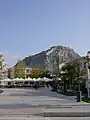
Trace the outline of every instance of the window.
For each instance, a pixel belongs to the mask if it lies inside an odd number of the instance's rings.
[[[31,71],[28,69],[26,69],[26,73],[29,73]]]
[[[86,68],[86,63],[84,63],[84,68]]]

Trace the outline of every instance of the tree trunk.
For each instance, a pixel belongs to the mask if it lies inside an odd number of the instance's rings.
[[[64,92],[68,91],[65,89],[67,89],[66,86],[66,77],[64,80]]]

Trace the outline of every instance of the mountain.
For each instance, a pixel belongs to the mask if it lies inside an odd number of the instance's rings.
[[[26,66],[30,66],[32,68],[45,68],[45,64],[46,56],[46,51],[42,51],[44,52],[41,52],[37,54],[27,57],[24,57],[26,58],[22,60],[25,62]]]
[[[60,46],[54,46],[49,49],[45,51],[40,52],[40,53],[27,57],[24,59],[22,60],[25,62],[26,66],[28,66],[34,68],[40,68],[44,69],[45,68],[48,70],[52,70],[54,66],[56,66],[57,63],[60,64],[64,62],[67,62],[75,59],[80,58],[80,55],[78,54],[72,49],[68,47],[62,46],[58,45]]]

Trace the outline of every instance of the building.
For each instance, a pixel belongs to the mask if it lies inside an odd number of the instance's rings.
[[[43,70],[38,68],[33,68],[27,67],[25,69],[25,78],[32,77],[38,77],[39,76],[41,71]]]
[[[26,78],[30,77],[30,73],[32,69],[33,68],[31,68],[27,66],[26,65],[25,72],[25,78]]]
[[[86,87],[88,92],[88,96],[90,99],[90,59],[89,61],[90,57],[90,51],[89,50],[87,54],[88,60],[88,62],[86,64],[87,71],[86,78]]]
[[[39,76],[38,75],[40,74],[41,70],[42,69],[35,68],[31,68],[27,66],[24,68],[19,68],[17,73],[15,72],[16,68],[14,67],[8,69],[8,77],[11,79],[13,79],[17,77],[22,78],[23,75],[23,79],[24,77],[25,79],[29,77]],[[16,74],[17,74],[17,75],[16,76]]]
[[[90,51],[88,51],[87,54],[87,56],[82,59],[80,63],[81,64],[80,67],[81,69],[85,69],[85,73],[83,77],[85,79],[86,83],[85,82],[88,93],[88,97],[90,98]]]
[[[25,78],[25,68],[21,68],[11,67],[13,68],[9,68],[8,71],[8,78],[12,79],[17,78],[23,78],[21,77]]]
[[[8,71],[8,78],[13,79],[15,78],[15,68],[13,67],[11,68],[9,68]]]

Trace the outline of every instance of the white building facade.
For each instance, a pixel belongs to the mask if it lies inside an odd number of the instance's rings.
[[[87,54],[88,60],[88,62],[86,64],[87,71],[86,78],[86,87],[88,92],[88,96],[90,99],[90,59],[89,61],[90,57],[90,51],[89,50]]]
[[[85,59],[81,60],[81,63],[80,68],[84,70],[84,68],[86,72],[85,73],[83,77],[84,78],[86,82],[85,83],[88,93],[88,98],[90,98],[90,59],[89,61],[90,57],[90,51],[88,51],[87,54],[87,59],[85,56]]]

